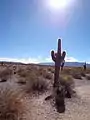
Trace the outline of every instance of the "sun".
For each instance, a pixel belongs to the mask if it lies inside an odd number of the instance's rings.
[[[59,9],[63,9],[67,7],[69,5],[70,1],[71,0],[48,0],[48,4],[50,8],[57,10]]]

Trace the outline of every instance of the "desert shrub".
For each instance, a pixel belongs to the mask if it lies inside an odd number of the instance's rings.
[[[37,75],[40,76],[41,76],[46,79],[52,79],[52,74],[47,70],[43,68],[41,68],[37,71]]]
[[[31,71],[26,69],[19,69],[17,73],[18,73],[19,76],[23,78],[27,78],[31,76],[35,76],[38,75],[38,71],[36,69],[36,71],[32,69]]]
[[[18,84],[25,85],[26,84],[26,80],[23,78],[19,78],[17,82]]]
[[[82,75],[81,74],[77,72],[78,73],[73,73],[72,77],[73,75],[73,78],[78,79],[82,79]]]
[[[52,71],[52,68],[50,67],[49,66],[48,71]]]
[[[71,75],[72,73],[72,69],[70,68],[64,68],[64,71],[63,69],[62,74],[64,74]]]
[[[21,117],[23,112],[23,108],[22,99],[21,100],[22,97],[20,93],[19,95],[19,93],[14,91],[9,88],[7,88],[1,89],[0,87],[0,120],[19,120]]]
[[[61,75],[59,79],[60,79],[60,81],[61,85],[66,86],[70,86],[74,85],[74,83],[73,79],[71,75]]]
[[[87,68],[85,72],[88,74],[90,74],[90,68]]]
[[[89,80],[90,80],[90,75],[86,75],[86,79]]]
[[[73,91],[74,87],[74,82],[72,76],[68,75],[61,75],[59,79],[60,79],[60,82],[63,87],[64,87],[65,94],[66,98],[68,94],[69,99],[73,93],[74,89]]]
[[[54,73],[56,71],[53,69],[52,68],[51,73]]]
[[[9,79],[12,74],[12,70],[6,68],[1,71],[0,72],[0,76],[1,80],[5,80]]]
[[[17,72],[20,77],[27,77],[27,71],[23,69],[19,69]]]
[[[42,76],[46,73],[46,69],[42,68],[39,68],[38,71],[38,75],[41,76]]]
[[[46,79],[52,79],[52,74],[47,72],[44,74],[43,73],[43,77]]]
[[[81,72],[81,76],[84,77],[86,76],[85,72]]]
[[[48,89],[48,85],[45,79],[41,77],[30,76],[30,78],[27,78],[30,80],[27,80],[26,92],[30,92],[29,93],[33,92],[37,92],[41,93]]]

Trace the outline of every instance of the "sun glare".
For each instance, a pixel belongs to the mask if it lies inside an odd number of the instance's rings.
[[[48,4],[50,8],[57,10],[60,9],[65,9],[67,7],[69,7],[67,6],[71,3],[69,2],[73,0],[48,0]]]

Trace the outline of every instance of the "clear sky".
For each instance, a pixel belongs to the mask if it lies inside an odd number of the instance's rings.
[[[55,50],[56,50],[57,44],[57,38],[62,38],[62,47],[67,53],[67,57],[73,61],[75,59],[81,61],[86,61],[90,62],[90,0],[74,0],[75,2],[70,8],[63,10],[59,11],[61,10],[54,11],[53,9],[51,10],[47,7],[45,1],[47,0],[0,0],[0,59],[20,59],[30,61],[30,60],[35,61],[40,60],[44,62],[45,60],[49,61],[50,54],[50,50],[54,49]]]

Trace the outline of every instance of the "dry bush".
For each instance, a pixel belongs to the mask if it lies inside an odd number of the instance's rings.
[[[28,79],[27,82],[26,91],[30,93],[35,92],[37,92],[42,93],[48,89],[48,85],[46,80],[43,78],[42,77],[30,76],[31,77],[26,79]]]
[[[90,74],[90,68],[87,68],[85,72],[87,73],[85,74]]]
[[[1,72],[0,70],[0,75],[1,81],[9,79],[12,74],[12,70],[10,69],[5,68],[5,70],[4,68]]]
[[[49,73],[47,69],[41,68],[37,71],[37,75],[40,76],[41,76],[46,79],[52,79],[52,74],[50,72]]]
[[[65,93],[66,98],[67,97],[67,93],[71,95],[68,95],[70,97],[72,94],[73,96],[74,89],[73,91],[74,87],[74,82],[72,76],[68,75],[61,75],[60,78],[60,82],[63,87],[64,85]]]
[[[50,78],[50,76],[46,76],[46,74],[44,69],[43,68],[39,68],[41,69],[35,71],[35,70],[30,71],[26,70],[24,70],[20,69],[18,73],[20,76],[21,77],[19,81],[18,82],[22,84],[23,84],[22,82],[24,81],[25,84],[26,81],[26,87],[25,85],[26,92],[27,92],[31,93],[35,91],[36,92],[37,91],[38,92],[42,92],[46,90],[47,88],[47,83],[43,77],[44,77],[44,74],[46,78],[47,77],[49,80]]]
[[[53,67],[49,67],[48,70],[49,72],[54,73],[54,68]]]
[[[82,75],[79,73],[73,73],[72,77],[73,75],[73,78],[78,79],[82,79]]]
[[[23,78],[19,78],[17,82],[18,84],[25,85],[26,84],[26,80]]]
[[[90,80],[90,75],[86,75],[86,79],[89,80]]]
[[[72,72],[71,74],[74,79],[82,79],[82,75],[81,72],[82,74],[82,69],[79,67],[75,68],[74,69],[73,67]]]
[[[43,76],[46,72],[46,69],[45,69],[41,67],[41,68],[38,69],[38,74],[39,76]]]
[[[18,75],[22,78],[26,78],[31,75],[36,73],[35,72],[34,70],[21,69],[19,69],[17,73],[18,73]]]
[[[19,69],[17,72],[20,77],[27,77],[27,71],[24,69]]]
[[[62,74],[65,74],[73,76],[75,79],[83,79],[81,78],[82,76],[85,77],[85,73],[81,67],[70,67],[72,68],[67,67],[63,69],[65,70],[62,71]]]
[[[61,75],[59,79],[60,79],[60,81],[61,85],[66,86],[70,86],[74,85],[74,82],[72,76],[68,75]]]
[[[51,80],[52,78],[52,74],[50,73],[44,73],[43,77],[46,79],[47,79]]]
[[[49,66],[48,71],[50,71],[51,73],[52,69],[51,66],[50,68]]]
[[[86,76],[85,72],[81,72],[81,76],[83,77],[87,77]]]
[[[0,88],[0,120],[20,120],[21,116],[22,118],[23,111],[24,107],[23,109],[22,99],[20,98],[22,98],[21,93],[19,95],[19,93],[15,91],[10,89],[11,88],[3,88],[5,89]]]
[[[62,72],[62,74],[66,74],[71,75],[73,71],[71,68],[64,68],[64,70],[60,72]]]
[[[53,69],[52,68],[51,73],[54,73],[56,71]]]

